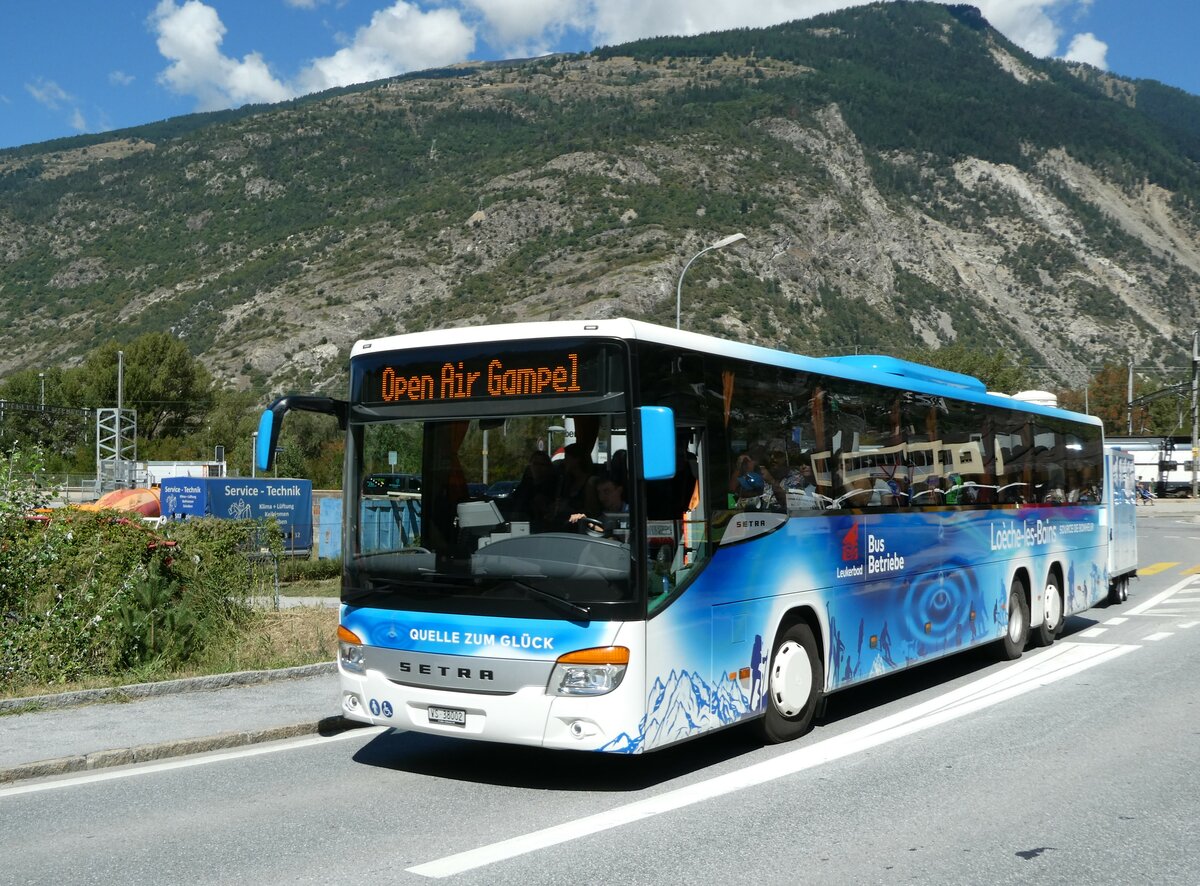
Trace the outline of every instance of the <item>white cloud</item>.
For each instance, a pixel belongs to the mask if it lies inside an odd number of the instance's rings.
[[[220,51],[226,28],[215,9],[202,0],[160,0],[149,20],[161,53],[171,64],[159,74],[159,81],[178,93],[195,97],[199,111],[255,102],[275,102],[309,92],[385,78],[402,73],[467,60],[475,50],[477,37],[507,57],[535,55],[561,47],[566,36],[581,37],[584,44],[604,45],[659,35],[689,35],[720,29],[767,26],[858,5],[869,0],[758,0],[733,4],[726,0],[395,0],[373,13],[369,23],[350,35],[337,35],[340,50],[311,60],[291,80],[277,76],[260,53],[253,51],[239,60]],[[1062,21],[1085,16],[1095,0],[973,0],[993,26],[1022,48],[1040,57],[1057,55],[1063,35]],[[1065,57],[1106,68],[1107,45],[1093,34],[1080,32],[1072,40]],[[291,7],[314,9],[329,0],[284,0]],[[53,100],[52,83],[38,81],[43,103]]]
[[[525,57],[548,51],[566,30],[589,31],[593,25],[595,13],[594,4],[586,0],[463,0],[464,5],[483,21],[490,44],[510,57]]]
[[[344,48],[330,56],[313,60],[298,78],[299,91],[307,92],[384,78],[406,72],[461,61],[469,57],[475,46],[475,36],[457,10],[439,9],[423,11],[416,6],[400,0],[389,7],[374,13],[369,24],[359,29]]]
[[[226,29],[215,10],[198,0],[188,0],[179,6],[172,0],[161,0],[150,18],[150,23],[157,36],[158,50],[172,64],[159,75],[159,81],[178,93],[196,97],[198,110],[212,110],[254,102],[277,102],[292,96],[292,90],[272,75],[266,63],[258,53],[249,53],[239,61],[222,54],[220,48]]]
[[[80,109],[76,107],[72,111],[69,121],[69,125],[78,132],[84,132],[88,128],[84,117]]]
[[[1063,57],[1067,61],[1083,62],[1104,70],[1108,70],[1107,59],[1108,44],[1096,38],[1094,34],[1089,32],[1075,35]]]
[[[25,83],[25,90],[39,103],[52,110],[59,110],[62,106],[71,104],[76,100],[64,90],[55,81],[38,78],[32,83]]]
[[[109,82],[114,85],[121,86],[128,86],[134,82],[135,77],[120,70],[114,70],[108,75]]]
[[[691,35],[710,31],[741,27],[761,27],[807,17],[863,3],[867,0],[774,0],[759,0],[755,2],[731,3],[726,0],[660,0],[654,3],[643,0],[590,0],[594,25],[593,30],[598,43],[618,43],[645,37],[667,35]]]
[[[212,110],[256,102],[277,102],[312,91],[384,78],[405,72],[465,60],[475,48],[475,36],[457,10],[441,8],[426,11],[402,0],[374,13],[369,24],[359,29],[343,48],[332,55],[312,60],[293,82],[278,78],[260,53],[252,51],[239,60],[220,52],[226,29],[216,10],[200,0],[160,0],[149,20],[160,52],[171,64],[159,74],[159,81],[175,92],[196,98],[198,110]],[[310,6],[309,0],[293,0],[293,5]]]
[[[1049,13],[1057,8],[1075,4],[1076,0],[975,0],[983,15],[994,27],[1019,46],[1036,56],[1045,57],[1054,55],[1057,50],[1062,31]]]

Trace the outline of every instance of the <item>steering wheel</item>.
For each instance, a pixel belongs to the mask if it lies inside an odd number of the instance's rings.
[[[585,517],[578,522],[582,529],[588,536],[595,537],[603,537],[605,528],[603,521],[592,517]]]

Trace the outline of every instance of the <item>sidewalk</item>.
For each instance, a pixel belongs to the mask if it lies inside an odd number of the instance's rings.
[[[1164,498],[1160,499],[1154,499],[1152,504],[1138,504],[1137,509],[1139,515],[1148,517],[1153,516],[1169,516],[1190,517],[1194,519],[1200,519],[1200,501],[1182,498]]]
[[[96,769],[318,733],[333,734],[355,726],[340,717],[338,679],[333,662],[302,668],[217,676],[55,696],[0,701],[0,784],[31,778]]]

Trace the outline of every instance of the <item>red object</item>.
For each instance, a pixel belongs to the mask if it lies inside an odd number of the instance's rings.
[[[109,509],[134,513],[144,517],[157,517],[161,515],[158,490],[139,488],[118,490],[106,494],[87,509],[93,510]]]

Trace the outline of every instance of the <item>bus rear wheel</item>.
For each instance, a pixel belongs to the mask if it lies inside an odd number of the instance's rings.
[[[810,627],[802,623],[789,627],[779,639],[773,652],[768,672],[766,712],[761,722],[761,729],[764,739],[771,743],[780,743],[797,738],[810,731],[823,688],[823,669],[815,638]]]
[[[1061,584],[1056,575],[1050,575],[1047,580],[1044,591],[1043,604],[1043,616],[1037,628],[1034,632],[1034,638],[1039,646],[1050,646],[1061,632],[1064,622],[1064,608]]]
[[[1024,588],[1019,579],[1014,579],[1010,587],[1007,606],[1008,612],[1008,623],[1006,632],[1001,642],[1003,660],[1015,660],[1021,656],[1027,643],[1028,639],[1030,617],[1028,604],[1025,597]]]

